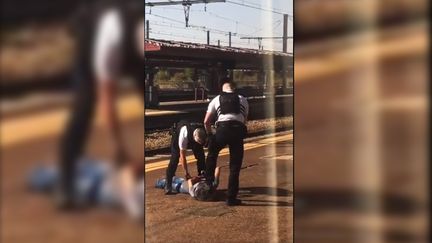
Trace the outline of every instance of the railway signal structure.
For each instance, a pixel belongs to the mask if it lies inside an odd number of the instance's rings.
[[[180,1],[151,2],[146,2],[145,5],[147,7],[163,6],[178,5],[182,5],[184,9],[186,27],[190,26],[189,25],[189,21],[190,7],[194,4],[204,4],[222,2],[226,2],[226,0],[182,0]]]

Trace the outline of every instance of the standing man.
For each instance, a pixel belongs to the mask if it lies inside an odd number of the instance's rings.
[[[142,94],[144,94],[144,75],[143,70],[144,64],[143,37],[144,31],[140,29],[143,25],[144,2],[129,0],[94,0],[83,2],[74,19],[72,32],[77,45],[72,81],[75,87],[74,92],[75,96],[72,106],[70,117],[66,125],[65,132],[61,140],[59,157],[60,163],[61,180],[56,197],[56,205],[62,209],[70,209],[80,205],[76,200],[76,191],[74,182],[76,163],[85,148],[97,104],[113,141],[114,152],[118,165],[128,160],[127,152],[122,138],[118,115],[115,106],[116,84],[124,74],[132,76]]]
[[[172,179],[175,175],[179,161],[179,159],[186,173],[185,177],[187,181],[188,179],[192,178],[190,174],[187,166],[186,153],[187,149],[192,149],[194,155],[197,160],[197,167],[198,175],[200,175],[202,171],[205,171],[205,156],[203,146],[206,144],[207,138],[203,123],[190,122],[186,121],[180,121],[172,127],[171,134],[171,156],[169,164],[166,171],[166,178],[165,193],[166,195],[173,194],[172,187]]]
[[[246,98],[236,93],[234,84],[228,80],[224,80],[222,88],[222,93],[214,98],[209,104],[204,122],[209,139],[208,153],[206,163],[206,175],[214,175],[218,154],[227,144],[229,148],[230,158],[230,170],[228,186],[228,193],[226,203],[229,206],[240,205],[241,201],[237,197],[239,186],[239,176],[243,158],[244,150],[244,146],[243,139],[246,137],[247,131],[246,125],[249,108],[249,106]],[[211,125],[215,120],[216,133],[212,135]]]

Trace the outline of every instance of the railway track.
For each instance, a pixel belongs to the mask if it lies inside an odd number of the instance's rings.
[[[379,1],[371,0],[354,1],[350,0],[295,0],[295,7],[294,20],[296,57],[304,51],[313,54],[318,52],[308,44],[320,43],[324,40],[343,38],[348,34],[357,33],[371,28],[380,31],[422,19],[427,17],[428,1],[420,0],[383,0]],[[50,1],[46,0],[40,1],[21,0],[17,1],[6,1],[2,5],[2,22],[5,27],[13,27],[17,24],[26,23],[30,21],[41,24],[53,22],[64,21],[66,16],[70,16],[80,1]],[[53,76],[36,80],[26,80],[19,82],[4,80],[0,85],[1,95],[20,94],[57,89],[64,89],[69,86],[68,79],[70,70],[61,73],[57,73]],[[332,46],[339,47],[337,43]],[[329,45],[324,45],[326,49]],[[26,8],[22,8],[25,4]]]
[[[173,123],[183,119],[200,121],[204,120],[205,113],[208,103],[204,102],[202,103],[177,106],[177,109],[181,107],[182,111],[176,110],[162,114],[158,112],[146,112],[145,119],[145,131],[148,132],[158,130],[163,130],[171,127]],[[262,98],[250,98],[249,101],[250,109],[249,116],[249,120],[253,120],[276,117],[284,117],[293,115],[293,95],[285,95],[281,96]]]

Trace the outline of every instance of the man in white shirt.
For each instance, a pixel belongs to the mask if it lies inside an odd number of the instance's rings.
[[[228,193],[226,203],[228,206],[232,206],[241,204],[241,200],[237,199],[237,195],[239,187],[239,176],[243,158],[244,148],[243,140],[246,136],[247,132],[246,123],[249,110],[249,106],[246,98],[236,93],[234,84],[227,79],[224,81],[221,94],[217,96],[209,103],[204,122],[209,138],[208,153],[206,163],[206,175],[213,175],[216,165],[218,155],[221,149],[228,145],[230,154],[230,171],[228,187]],[[216,133],[212,134],[211,124],[215,121]]]
[[[71,115],[66,125],[65,132],[61,142],[59,159],[62,178],[56,202],[60,208],[65,209],[74,208],[74,181],[76,162],[79,158],[85,146],[89,133],[97,104],[105,121],[114,143],[114,155],[118,164],[129,160],[122,137],[115,104],[116,90],[116,85],[123,74],[131,74],[139,89],[144,95],[143,65],[144,67],[144,46],[142,42],[144,31],[140,29],[143,25],[144,3],[130,0],[107,0],[105,1],[85,1],[76,16],[74,27],[74,35],[77,43],[77,47],[72,80],[75,87],[75,97],[72,107]],[[137,10],[132,14],[131,9]]]
[[[166,172],[166,178],[167,182],[165,188],[165,194],[169,195],[173,194],[172,185],[172,179],[175,175],[179,161],[182,165],[186,173],[185,176],[186,180],[191,178],[187,165],[186,154],[187,149],[192,149],[194,155],[197,160],[197,171],[199,176],[205,169],[205,156],[203,147],[207,141],[207,136],[204,127],[202,123],[191,122],[185,121],[179,121],[171,130],[171,157]]]

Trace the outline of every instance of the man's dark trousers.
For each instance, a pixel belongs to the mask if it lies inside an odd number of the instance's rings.
[[[238,193],[239,187],[239,176],[242,164],[244,151],[244,143],[243,141],[244,133],[242,130],[242,125],[230,122],[220,122],[216,129],[216,134],[210,139],[209,143],[207,159],[206,164],[206,174],[210,176],[214,175],[217,160],[219,153],[224,147],[228,145],[229,149],[230,157],[230,163],[229,161],[230,170],[228,188],[228,200],[236,199]]]
[[[61,141],[60,152],[61,191],[69,200],[73,197],[74,189],[75,166],[78,159],[81,155],[82,151],[86,144],[94,114],[96,98],[96,84],[89,70],[82,68],[77,68],[73,74],[73,82],[75,90],[75,94],[70,117],[66,125],[66,129]]]
[[[60,164],[61,180],[60,191],[69,199],[71,199],[75,190],[74,186],[75,170],[76,162],[82,154],[84,148],[85,148],[94,116],[96,103],[96,88],[97,84],[91,70],[88,67],[88,65],[76,65],[71,79],[75,96],[72,104],[70,117],[66,124],[64,134],[60,142]],[[144,98],[143,75],[140,76],[140,72],[136,71],[133,81],[140,92]]]

